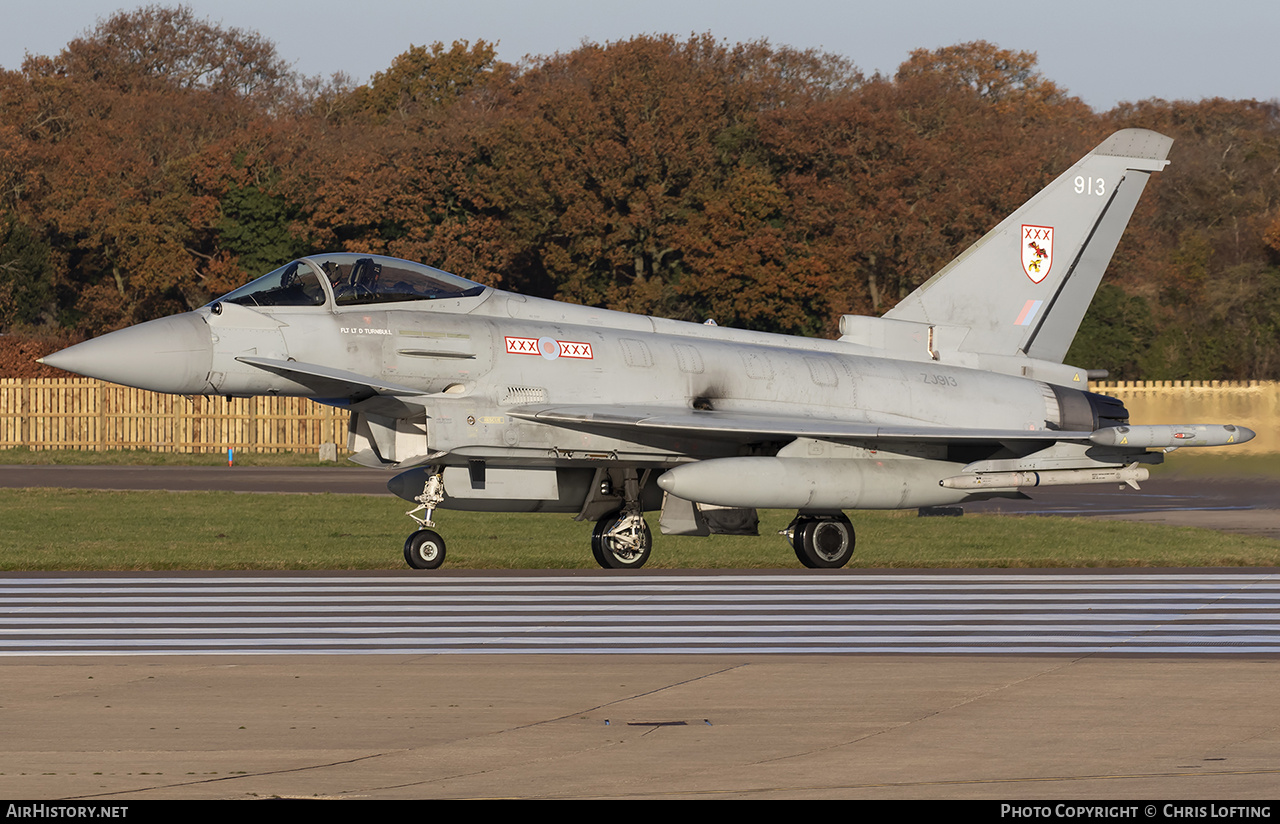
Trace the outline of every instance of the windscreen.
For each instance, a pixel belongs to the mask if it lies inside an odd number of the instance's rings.
[[[326,295],[314,271],[304,261],[293,261],[220,298],[220,302],[233,303],[251,307],[294,306],[316,306],[325,304]]]

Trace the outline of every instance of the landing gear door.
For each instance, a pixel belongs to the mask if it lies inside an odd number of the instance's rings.
[[[551,501],[558,500],[560,496],[557,474],[555,467],[537,468],[505,468],[481,467],[477,472],[470,467],[445,467],[444,472],[445,489],[450,497],[464,499],[509,500],[536,500]]]

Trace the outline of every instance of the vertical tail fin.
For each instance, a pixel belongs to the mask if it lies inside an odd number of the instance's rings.
[[[883,316],[885,318],[966,329],[959,350],[986,354],[1025,355],[1039,360],[1062,362],[1151,173],[1163,169],[1173,139],[1145,129],[1125,129],[1111,136]]]

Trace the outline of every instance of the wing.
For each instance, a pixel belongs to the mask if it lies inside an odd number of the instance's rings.
[[[507,411],[514,417],[569,429],[608,433],[634,439],[646,435],[695,436],[742,442],[791,439],[800,437],[849,442],[888,441],[933,442],[1088,441],[1092,433],[1087,431],[968,429],[922,425],[885,425],[824,419],[659,407],[601,406],[523,407]]]
[[[1034,443],[1081,442],[1128,450],[1224,445],[1249,441],[1256,433],[1244,427],[1217,424],[1120,426],[1076,431],[1046,429],[1027,430],[944,427],[921,424],[887,425],[802,417],[699,410],[670,407],[629,407],[602,405],[597,406],[521,407],[507,411],[514,417],[564,428],[617,435],[634,441],[647,435],[713,438],[745,443],[763,440],[788,440],[802,437],[850,443],[887,442],[944,443]]]

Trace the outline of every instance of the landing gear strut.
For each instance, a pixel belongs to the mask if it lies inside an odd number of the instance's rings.
[[[845,566],[852,557],[856,542],[854,529],[848,518],[842,514],[822,516],[798,515],[782,533],[791,543],[797,558],[807,568],[839,568]]]
[[[623,505],[622,509],[603,516],[597,521],[593,530],[591,543],[593,556],[598,564],[604,569],[637,569],[643,566],[648,559],[652,548],[652,536],[644,519],[640,496],[643,483],[634,469],[626,469],[623,476]]]
[[[431,519],[435,509],[444,501],[443,467],[435,466],[424,485],[423,493],[413,499],[420,505],[405,513],[423,527],[412,534],[405,542],[404,557],[409,566],[415,569],[435,569],[441,566],[445,559],[446,547],[444,540],[433,528],[435,524]],[[417,514],[420,510],[424,513],[421,517]]]

